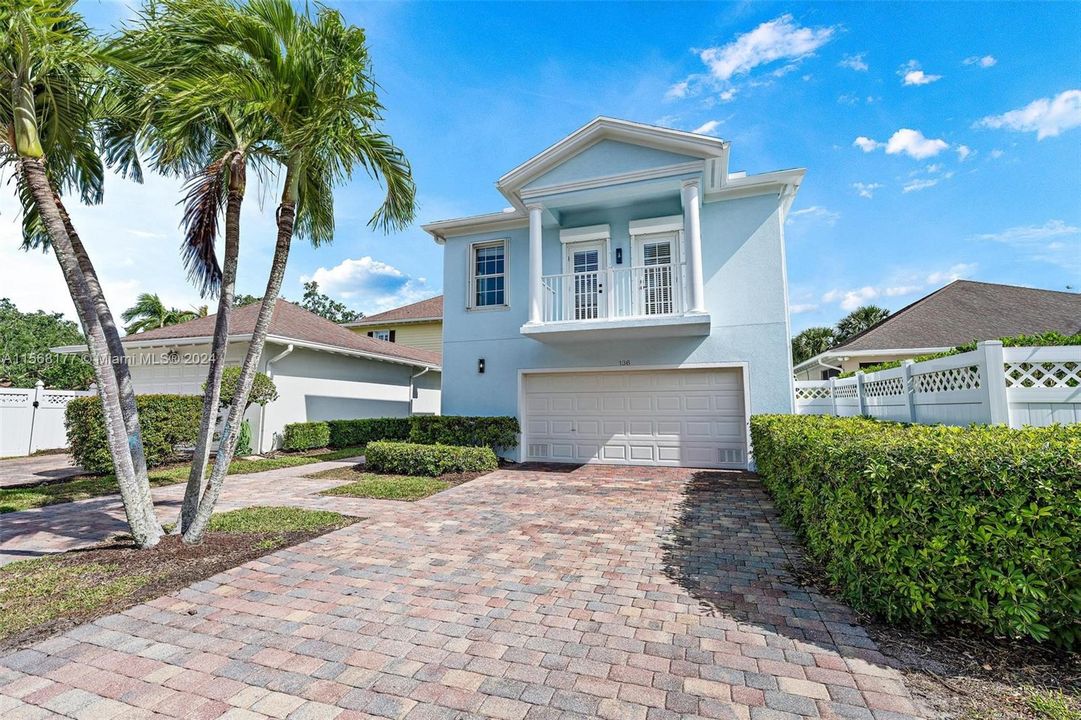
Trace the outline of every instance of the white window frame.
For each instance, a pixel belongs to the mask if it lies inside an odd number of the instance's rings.
[[[384,330],[373,330],[372,335],[373,339],[386,341],[389,342],[390,340],[390,329]],[[384,337],[379,337],[382,335]]]
[[[509,275],[510,262],[509,251],[510,245],[509,238],[499,238],[491,240],[481,241],[470,244],[467,261],[467,298],[466,309],[472,311],[492,311],[505,310],[509,308]],[[503,294],[504,304],[484,305],[477,305],[476,300],[477,279],[476,270],[476,254],[478,250],[502,245],[504,257],[504,266],[503,277],[504,281]]]

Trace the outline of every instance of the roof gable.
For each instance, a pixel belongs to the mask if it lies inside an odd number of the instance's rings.
[[[359,320],[344,324],[344,327],[357,327],[398,323],[429,321],[441,321],[443,316],[443,295],[435,297],[365,317]]]
[[[581,150],[524,185],[522,189],[530,189],[589,179],[622,174],[700,161],[702,159],[690,155],[609,139],[603,139]]]
[[[521,204],[516,194],[527,185],[536,185],[541,178],[549,176],[548,184],[565,181],[552,179],[589,171],[588,166],[609,164],[614,167],[648,164],[652,167],[696,160],[718,159],[727,168],[728,142],[717,138],[606,117],[599,117],[507,173],[497,182],[497,186],[513,204]],[[601,148],[576,163],[571,163],[577,156],[606,140],[615,142],[606,148]],[[558,170],[565,164],[570,164],[570,169],[565,171]],[[598,175],[615,174],[619,172],[597,172]],[[625,146],[630,146],[637,149],[629,152]],[[662,154],[649,153],[649,149]]]

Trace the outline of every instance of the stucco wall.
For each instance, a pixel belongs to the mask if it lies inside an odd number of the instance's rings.
[[[525,188],[541,187],[586,179],[684,163],[699,160],[698,158],[658,149],[611,140],[603,140],[598,142],[528,183]]]
[[[776,194],[706,203],[702,210],[702,243],[706,301],[712,324],[709,336],[613,341],[585,336],[571,343],[544,343],[521,335],[520,328],[528,318],[528,230],[522,229],[449,238],[444,249],[444,371],[450,380],[443,389],[443,413],[517,415],[518,373],[520,369],[665,366],[700,363],[747,363],[751,413],[792,412],[792,404],[781,224]],[[467,311],[465,305],[469,245],[475,242],[509,237],[508,309]],[[626,245],[628,221],[679,213],[679,206],[661,202],[567,216],[578,225],[609,222],[614,246]],[[562,272],[558,227],[544,230],[543,273]],[[486,373],[477,373],[477,359],[485,358]]]
[[[442,352],[442,322],[426,322],[427,323],[392,324],[351,328],[350,329],[362,335],[381,330],[395,330],[395,343],[426,350],[437,352]]]

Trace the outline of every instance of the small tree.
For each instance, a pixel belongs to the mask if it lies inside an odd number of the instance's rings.
[[[244,408],[245,412],[253,405],[263,406],[279,398],[274,381],[264,373],[256,373],[252,388]],[[229,408],[235,393],[240,377],[240,367],[228,367],[223,370],[222,377],[219,402],[219,421],[222,413]],[[250,424],[246,418],[242,423],[237,444],[236,455],[247,455],[252,453],[251,442],[252,435]],[[204,394],[206,391],[206,382],[203,386]]]
[[[300,306],[337,324],[356,321],[364,317],[362,313],[351,310],[344,304],[331,298],[325,294],[320,292],[316,281],[304,282],[304,295]]]
[[[890,310],[874,305],[866,305],[858,308],[850,313],[839,321],[836,326],[836,344],[842,343],[863,332],[890,316]]]
[[[836,342],[836,335],[832,328],[822,326],[809,328],[801,332],[792,339],[792,349],[793,363],[798,364],[833,347]]]
[[[78,345],[87,343],[76,323],[66,319],[61,313],[21,312],[8,298],[0,298],[0,381],[6,381],[16,387],[31,387],[40,379],[47,387],[66,390],[84,390],[93,382],[94,370],[87,360],[78,355],[59,355],[51,352],[49,348],[60,345]]]

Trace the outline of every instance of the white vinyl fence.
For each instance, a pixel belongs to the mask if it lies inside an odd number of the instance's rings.
[[[883,420],[964,426],[974,423],[1008,425],[1015,428],[1081,422],[1081,346],[1033,347],[1004,347],[1000,341],[980,342],[974,351],[917,363],[906,361],[901,367],[870,373],[859,372],[853,377],[823,381],[795,381],[795,405],[797,414],[818,414],[840,416],[867,416]]]
[[[68,446],[64,421],[66,405],[70,399],[96,394],[94,390],[83,391],[47,390],[39,380],[34,388],[0,388],[0,457],[25,456],[39,450],[63,448]]]

